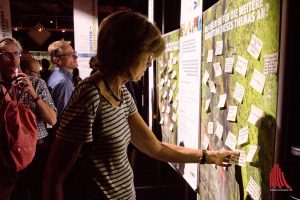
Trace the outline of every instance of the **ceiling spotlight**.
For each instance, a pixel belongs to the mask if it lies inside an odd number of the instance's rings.
[[[14,32],[15,31],[18,31],[19,29],[19,27],[13,27]]]
[[[50,20],[49,23],[53,24],[53,20]]]
[[[66,29],[61,29],[61,32],[64,32],[62,33],[66,32]]]

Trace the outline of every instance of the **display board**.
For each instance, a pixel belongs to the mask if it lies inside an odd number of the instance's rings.
[[[199,124],[200,118],[200,95],[201,63],[201,46],[202,24],[202,0],[185,0],[181,2],[181,10],[180,33],[180,44],[179,75],[178,108],[178,137],[177,144],[183,146],[193,148],[199,148],[199,132],[200,128]],[[184,164],[182,168],[184,172],[183,176],[185,179],[193,189],[197,189],[198,179],[198,164]]]
[[[166,49],[163,55],[157,59],[157,71],[156,73],[158,82],[157,86],[158,96],[158,103],[160,114],[160,123],[162,130],[162,141],[168,143],[177,144],[177,123],[178,101],[178,85],[179,63],[179,30],[175,30],[162,36],[166,42]]]
[[[199,189],[200,199],[245,199],[249,196],[253,199],[271,199],[271,194],[269,184],[269,175],[273,166],[276,122],[275,123],[277,100],[278,76],[277,72],[278,64],[279,35],[280,25],[280,0],[221,0],[203,13],[203,38],[202,61],[202,74],[201,139],[202,148],[212,150],[224,148],[229,149],[239,149],[241,153],[239,160],[233,161],[236,165],[227,169],[210,165],[201,165],[200,170]]]

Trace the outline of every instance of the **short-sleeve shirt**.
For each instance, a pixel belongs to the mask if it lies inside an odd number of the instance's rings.
[[[127,152],[128,145],[131,139],[131,135],[128,121],[128,117],[137,111],[133,98],[124,85],[121,89],[124,100],[119,107],[115,107],[110,104],[97,87],[90,83],[84,81],[77,86],[70,99],[61,117],[60,125],[56,137],[62,140],[73,142],[83,142],[88,144],[92,142],[94,150],[82,152],[85,161],[80,162],[82,171],[85,175],[87,187],[89,190],[87,199],[136,199],[133,178],[133,172],[128,159]]]
[[[44,80],[40,78],[31,76],[28,76],[28,78],[32,83],[32,85],[39,97],[55,111],[57,111],[53,101],[51,97],[50,93]],[[44,122],[42,118],[37,109],[36,103],[33,102],[32,98],[30,98],[30,102],[29,105],[31,110],[35,115],[38,128],[38,134],[37,139],[41,139],[47,137],[48,135],[48,133]],[[6,88],[10,88],[12,86],[11,85],[4,82],[2,83]],[[23,102],[27,99],[27,95],[23,95],[22,94],[21,99]],[[9,90],[10,95],[12,96],[12,92],[13,91]],[[21,92],[20,90],[19,93]]]

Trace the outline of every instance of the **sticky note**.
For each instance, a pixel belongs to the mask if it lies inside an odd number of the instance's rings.
[[[254,125],[256,126],[259,119],[261,119],[264,115],[264,114],[263,110],[260,109],[253,105],[251,105],[251,107],[250,114],[248,118],[248,122],[249,122]]]
[[[174,125],[173,123],[170,123],[169,127],[169,131],[173,131]]]
[[[208,50],[207,55],[207,63],[211,63],[213,59],[213,50],[211,49],[212,50]]]
[[[174,79],[176,76],[176,71],[173,71],[171,74],[171,78]]]
[[[207,135],[204,135],[202,138],[202,142],[201,145],[202,143],[202,148],[203,150],[207,150],[208,148],[209,143],[209,139]]]
[[[164,120],[163,116],[160,120],[159,124],[163,125],[164,121]]]
[[[242,75],[243,76],[247,75],[246,74],[247,69],[248,65],[248,60],[241,56],[238,56],[238,59],[235,67],[235,71]]]
[[[227,119],[229,121],[235,122],[236,120],[237,110],[237,106],[229,106],[228,110]]]
[[[214,70],[215,74],[215,77],[217,77],[221,75],[222,75],[222,69],[220,63],[221,62],[216,62],[218,63],[213,63]]]
[[[204,84],[206,84],[209,78],[209,72],[208,74],[207,70],[205,70],[203,75],[202,82]]]
[[[250,43],[247,49],[247,50],[250,54],[251,55],[256,59],[258,59],[259,56],[262,49],[263,43],[263,42],[254,35],[252,34]]]
[[[212,93],[216,93],[216,89],[215,84],[213,81],[209,81],[209,86],[211,94]]]
[[[166,113],[168,113],[169,114],[171,110],[170,106],[166,106]]]
[[[261,189],[260,185],[256,183],[254,179],[250,176],[250,179],[246,188],[246,190],[253,200],[259,200],[261,195]]]
[[[226,146],[233,150],[235,150],[237,142],[236,137],[233,133],[229,131],[226,139],[225,144]]]
[[[245,127],[239,130],[238,143],[238,145],[241,145],[247,142],[248,140],[248,126]]]
[[[219,95],[219,100],[217,108],[218,107],[219,108],[223,108],[225,105],[226,100],[227,96],[227,94],[221,94],[223,95]]]
[[[278,67],[278,52],[271,54],[269,54],[264,56],[264,74],[266,75],[270,74],[274,74],[277,73]]]
[[[176,109],[178,105],[178,101],[174,100],[176,101],[173,101],[173,105],[172,105],[174,109]]]
[[[221,124],[218,122],[216,122],[216,128],[215,132],[216,136],[220,139],[222,139],[223,132],[223,128],[222,124]]]
[[[249,148],[248,153],[246,159],[247,162],[252,162],[253,158],[256,156],[260,149],[261,148],[257,145],[250,145]]]
[[[245,90],[243,86],[240,84],[236,82],[234,91],[233,98],[239,102],[240,103],[242,103],[243,98]]]
[[[177,115],[178,114],[174,113],[172,115],[172,119],[175,123],[177,120]]]
[[[208,126],[207,131],[208,134],[213,134],[214,124],[213,122],[208,122]]]
[[[233,66],[234,62],[234,56],[232,57],[225,58],[225,63],[224,72],[227,73],[232,73]]]
[[[258,93],[259,91],[259,94],[263,94],[262,93],[266,79],[266,76],[259,71],[254,68],[254,72],[252,78],[250,82],[250,86],[254,88]]]
[[[223,40],[219,41],[216,42],[216,46],[215,55],[221,55],[223,50]]]
[[[230,160],[229,161],[230,164],[232,164],[244,167],[246,162],[245,157],[246,159],[246,155],[245,151],[241,150],[239,150],[240,154],[239,156],[231,156]]]

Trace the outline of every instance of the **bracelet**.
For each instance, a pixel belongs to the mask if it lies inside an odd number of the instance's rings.
[[[206,163],[206,159],[207,151],[206,150],[202,150],[202,156],[200,160],[200,164],[205,164]]]
[[[40,97],[38,96],[32,100],[34,101],[32,102],[37,103],[40,99]]]

